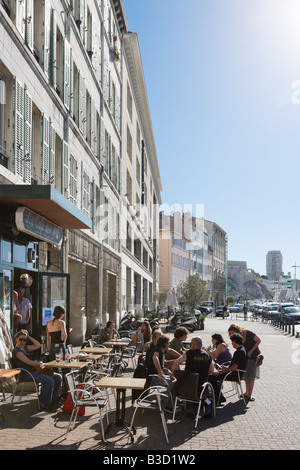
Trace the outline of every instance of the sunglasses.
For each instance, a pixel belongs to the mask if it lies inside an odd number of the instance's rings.
[[[22,341],[26,342],[27,340],[27,338],[18,338],[19,341],[24,342]]]

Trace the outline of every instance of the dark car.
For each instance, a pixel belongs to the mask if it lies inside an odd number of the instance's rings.
[[[289,307],[285,307],[284,310],[283,314],[285,318],[289,318],[293,319],[295,323],[299,324],[300,322],[300,309],[299,307],[291,306]]]
[[[216,317],[221,316],[223,317],[224,309],[223,311],[224,307],[225,306],[218,306],[216,310]]]

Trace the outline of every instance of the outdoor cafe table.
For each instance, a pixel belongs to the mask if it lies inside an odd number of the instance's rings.
[[[125,347],[129,346],[129,345],[131,341],[129,340],[112,340],[104,342],[104,346],[109,347]]]
[[[56,362],[56,360],[55,360],[45,364],[45,365],[54,369],[59,367],[62,371],[63,377],[63,395],[67,395],[67,388],[65,382],[65,376],[67,372],[73,369],[80,370],[82,374],[82,383],[83,381],[84,373],[88,366],[86,362],[72,361],[71,362],[61,361]]]
[[[95,385],[96,387],[103,388],[114,388],[117,390],[116,405],[116,419],[114,423],[109,424],[106,430],[105,434],[107,434],[112,427],[124,427],[129,433],[130,429],[130,423],[125,421],[126,393],[126,389],[137,390],[143,390],[145,386],[146,379],[135,378],[127,377],[102,377]],[[130,432],[132,443],[133,441],[133,436]],[[133,427],[133,434],[135,433],[135,429]]]
[[[90,347],[85,347],[78,353],[98,354],[110,354],[112,350],[112,348],[91,347]]]
[[[1,382],[2,380],[11,378],[19,374],[20,374],[21,371],[16,369],[0,369],[0,378]],[[2,383],[1,384],[1,391],[3,395],[3,401],[5,401],[5,396],[4,389]],[[0,413],[0,417],[5,421],[5,419],[2,413]]]

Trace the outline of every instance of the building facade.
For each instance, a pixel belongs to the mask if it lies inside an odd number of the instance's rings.
[[[225,270],[226,260],[222,259],[223,263],[222,265],[223,269],[221,272],[221,251],[214,235],[210,232],[211,228],[206,229],[206,223],[205,219],[195,217],[188,213],[175,212],[172,216],[162,212],[160,214],[160,237],[159,244],[160,248],[159,287],[160,291],[167,290],[173,288],[177,289],[182,282],[185,282],[190,275],[198,274],[201,279],[206,282],[207,289],[211,300],[218,300],[222,293],[225,297]],[[226,243],[225,246],[223,256],[226,256]],[[220,272],[216,271],[218,265]],[[218,275],[217,280],[213,277]],[[219,262],[220,266],[216,263]]]
[[[210,292],[211,298],[215,303],[215,305],[224,305],[226,301],[227,266],[227,234],[219,225],[211,221],[205,220],[204,225],[208,235],[208,244],[212,259],[212,289]]]
[[[130,307],[149,305],[157,283],[158,231],[158,212],[153,206],[160,203],[161,185],[148,105],[145,98],[141,105],[139,94],[145,94],[145,85],[136,35],[129,34],[122,0],[5,0],[0,3],[0,206],[1,211],[0,306],[6,313],[7,320],[12,329],[12,295],[24,273],[32,279],[26,289],[34,307],[31,329],[34,334],[44,336],[46,321],[56,303],[66,305],[70,342],[78,345],[94,327],[96,318],[105,321],[109,318],[117,322],[122,312]],[[127,226],[131,220],[131,204],[140,203],[145,225],[144,230],[138,229],[134,238]],[[132,102],[132,114],[128,111],[129,89]],[[33,219],[40,230],[33,230]]]
[[[277,250],[268,251],[268,252],[266,256],[266,274],[269,280],[273,280],[278,281],[282,272],[283,260],[283,258],[281,252]]]

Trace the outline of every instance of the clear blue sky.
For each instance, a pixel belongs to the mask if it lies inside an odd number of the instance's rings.
[[[247,261],[247,266],[264,275],[267,250],[281,250],[283,257],[283,271],[294,273],[293,264],[300,265],[300,79],[300,0],[184,0],[123,0],[129,30],[138,34],[142,58],[163,189],[162,196],[163,203],[169,205],[204,204],[204,216],[220,225],[229,235],[228,259]],[[296,277],[300,279],[300,267]]]

